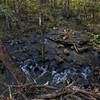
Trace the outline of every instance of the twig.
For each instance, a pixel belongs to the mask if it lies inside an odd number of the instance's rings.
[[[60,91],[49,94],[36,96],[36,98],[41,99],[53,99],[61,96],[62,95],[68,94],[66,93],[69,91],[58,92]]]
[[[73,43],[73,45],[77,53],[79,53],[79,50],[77,48],[75,43]]]
[[[20,92],[15,92],[17,93],[13,93],[13,95],[19,94],[25,99],[23,100],[28,100],[26,96]]]
[[[52,86],[42,85],[35,85],[32,83],[21,84],[15,85],[9,85],[5,83],[0,82],[0,84],[5,85],[3,86],[9,87],[10,86],[12,88],[18,88],[16,87],[21,88],[22,87],[23,88],[24,87],[31,86],[35,88],[44,88],[48,89],[57,90],[58,88]]]
[[[58,98],[63,99],[63,97],[67,98],[69,94],[70,95],[71,95],[75,97],[77,96],[78,97],[79,95],[79,98],[82,97],[88,100],[95,100],[97,99],[95,98],[100,99],[100,91],[96,92],[92,92],[84,90],[82,90],[76,86],[74,86],[74,83],[76,82],[72,82],[72,83],[68,85],[63,87],[64,88],[59,89],[51,86],[37,85],[35,85],[32,83],[20,84],[22,85],[18,84],[20,85],[9,85],[5,83],[0,82],[0,84],[2,84],[7,87],[8,87],[9,91],[8,89],[9,95],[10,100],[13,100],[13,95],[17,95],[15,94],[20,93],[23,97],[24,98],[27,100],[26,98],[27,98],[25,94],[20,92],[22,91],[20,90],[24,89],[25,86],[25,88],[29,89],[27,87],[37,88],[40,89],[41,88],[50,90],[50,89],[54,91],[50,94],[36,95],[35,94],[35,98],[38,98],[34,100],[52,99]],[[13,87],[16,91],[16,89],[18,90],[13,93],[11,93],[11,88],[13,91]],[[26,93],[28,91],[25,89]]]
[[[63,100],[67,100],[70,96],[71,98],[71,100],[82,100],[81,97],[76,96],[76,95],[69,94],[67,95],[63,98]]]
[[[60,91],[63,90],[63,89],[58,90],[58,91],[51,94],[49,94],[38,96],[37,97],[37,98],[41,99],[39,98],[46,99],[52,99],[58,97],[59,97],[66,94],[70,92],[71,91],[67,89],[70,88],[74,83],[73,81],[72,83],[65,87],[65,91]]]
[[[84,94],[82,93],[78,93],[78,95],[87,100],[96,100],[96,98],[92,97],[94,96]],[[77,93],[76,92],[76,94],[77,94]]]
[[[55,90],[57,90],[57,88],[52,86],[38,85],[34,85],[32,83],[30,84],[17,85],[9,85],[12,87],[26,87],[31,85],[32,87],[37,88],[45,88]]]
[[[79,87],[74,86],[73,88],[72,86],[72,90],[77,92],[74,93],[81,93],[86,95],[90,95],[96,98],[99,98],[100,100],[100,94],[97,94],[100,93],[100,90],[98,93],[93,92],[95,93],[91,92],[89,92],[88,90],[88,92],[84,90],[77,88]]]
[[[8,89],[9,87],[9,96],[10,100],[14,100],[13,99],[11,91],[11,87],[9,85]]]

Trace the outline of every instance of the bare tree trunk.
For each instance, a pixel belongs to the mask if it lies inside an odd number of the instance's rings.
[[[41,29],[41,49],[42,61],[43,63],[45,60],[45,46],[44,41],[45,43],[44,32],[44,24],[43,11],[43,4],[46,3],[42,1],[44,0],[40,0],[40,12],[39,21],[39,25]]]
[[[70,15],[70,2],[71,1],[67,0],[67,16],[69,19]]]
[[[16,17],[16,22],[17,28],[21,29],[20,28],[20,23],[21,25],[20,18],[19,9],[18,5],[20,4],[18,4],[20,0],[13,0],[13,3],[14,13]]]
[[[67,15],[66,14],[67,18],[69,18],[71,17],[71,13],[70,4],[70,0],[66,0],[65,4],[66,2],[65,6]]]

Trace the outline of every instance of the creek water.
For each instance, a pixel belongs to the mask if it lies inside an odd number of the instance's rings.
[[[93,71],[92,72],[90,64],[87,63],[88,61],[85,63],[84,62],[80,65],[79,65],[74,62],[77,62],[76,58],[77,58],[75,51],[70,51],[71,53],[71,57],[65,57],[69,59],[73,58],[75,60],[70,60],[70,61],[66,63],[66,61],[64,62],[64,66],[60,64],[56,64],[54,57],[56,53],[55,52],[55,46],[58,45],[54,43],[46,38],[45,39],[44,43],[47,48],[49,53],[46,54],[47,56],[48,54],[50,59],[46,59],[48,60],[42,66],[40,56],[41,56],[40,36],[36,36],[35,39],[33,36],[27,37],[28,36],[21,38],[19,38],[9,39],[5,41],[5,44],[7,48],[8,49],[10,54],[14,56],[16,59],[16,61],[19,65],[22,70],[26,75],[28,77],[32,79],[38,84],[44,84],[46,83],[50,85],[54,85],[59,84],[66,80],[73,80],[85,82],[89,83],[89,77],[92,75]],[[53,61],[55,63],[52,65]],[[82,56],[84,56],[83,54]],[[58,50],[59,52],[59,49]]]

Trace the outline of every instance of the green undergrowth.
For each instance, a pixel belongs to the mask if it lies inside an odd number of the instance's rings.
[[[90,33],[89,36],[90,37],[90,41],[93,45],[94,46],[98,48],[100,48],[100,32],[98,33]]]

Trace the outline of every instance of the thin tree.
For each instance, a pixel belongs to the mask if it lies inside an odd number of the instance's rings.
[[[65,5],[66,12],[67,14],[67,18],[70,18],[71,17],[71,13],[70,4],[70,0],[66,0]]]
[[[4,6],[5,4],[4,10],[5,8],[5,24],[6,28],[5,26],[5,31],[8,32],[9,28],[10,28],[9,23],[8,11],[7,6],[8,8],[8,2],[7,1],[9,0],[3,0]]]
[[[44,45],[45,40],[45,36],[44,31],[45,33],[44,26],[44,19],[43,15],[44,17],[43,10],[43,5],[47,2],[44,0],[40,0],[40,13],[39,20],[39,24],[41,31],[41,52],[42,60],[42,64],[45,60],[45,43]]]

